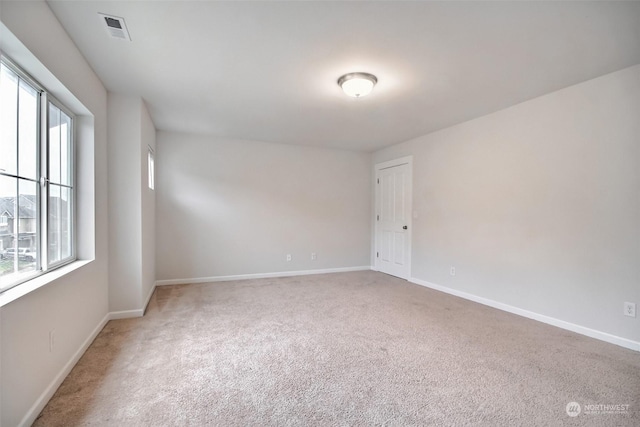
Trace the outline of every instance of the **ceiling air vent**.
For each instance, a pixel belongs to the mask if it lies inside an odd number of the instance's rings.
[[[103,24],[111,37],[123,40],[131,41],[131,39],[125,23],[124,18],[98,13]]]

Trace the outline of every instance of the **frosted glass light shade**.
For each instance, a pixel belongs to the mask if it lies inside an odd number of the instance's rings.
[[[368,95],[372,90],[378,79],[374,75],[366,73],[349,73],[339,78],[338,83],[346,94],[349,96],[358,98]]]

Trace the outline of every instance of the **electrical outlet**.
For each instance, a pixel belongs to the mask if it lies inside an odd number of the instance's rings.
[[[289,262],[292,260],[292,256],[291,254],[287,254],[286,257],[286,261]]]
[[[450,269],[450,274],[451,276],[455,276],[456,275],[456,271],[455,267],[452,266]]]
[[[312,252],[311,255],[311,260],[316,260],[317,258],[317,254],[314,252]]]
[[[631,302],[624,302],[624,310],[623,312],[625,316],[634,317],[635,319],[636,315],[636,304]]]
[[[51,330],[49,333],[49,352],[53,352],[54,351],[55,341],[55,330]]]

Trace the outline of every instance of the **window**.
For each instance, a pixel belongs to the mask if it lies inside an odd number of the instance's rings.
[[[0,60],[0,214],[0,292],[75,259],[74,229],[73,144],[73,116],[43,88],[3,56]]]
[[[155,187],[155,173],[154,158],[154,154],[153,149],[149,146],[148,153],[148,184],[149,188],[153,190]]]

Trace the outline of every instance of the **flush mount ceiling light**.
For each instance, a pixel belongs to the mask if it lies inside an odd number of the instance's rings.
[[[357,72],[346,74],[340,77],[337,82],[338,84],[348,96],[359,98],[367,95],[370,93],[377,82],[377,78],[373,75],[368,73]]]

